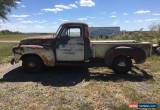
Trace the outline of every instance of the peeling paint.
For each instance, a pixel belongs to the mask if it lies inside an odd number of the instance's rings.
[[[15,54],[15,62],[17,62],[22,59],[20,58],[25,55],[31,54],[38,55],[43,61],[45,65],[50,66],[54,66],[55,64],[55,56],[52,49],[48,48],[47,49],[42,46],[32,45],[22,45],[22,46],[15,48],[14,51],[16,51],[17,48],[17,50],[19,49],[24,51],[21,51],[21,54],[15,53],[17,52],[13,53]]]

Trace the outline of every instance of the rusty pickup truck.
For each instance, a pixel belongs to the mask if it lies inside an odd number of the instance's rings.
[[[82,65],[87,67],[100,66],[106,66],[112,69],[116,73],[121,74],[128,73],[131,69],[134,63],[138,64],[143,63],[144,63],[147,57],[151,56],[152,46],[150,43],[146,42],[137,42],[133,40],[121,40],[113,41],[115,40],[110,41],[106,40],[100,41],[90,41],[89,34],[89,30],[88,25],[84,23],[75,22],[71,22],[69,23],[65,23],[60,26],[56,33],[56,35],[48,37],[40,37],[25,39],[21,41],[20,42],[17,46],[13,48],[13,54],[14,54],[13,58],[11,62],[13,64],[18,63],[21,59],[22,61],[22,66],[24,70],[31,72],[36,72],[40,70],[45,66],[67,65]]]

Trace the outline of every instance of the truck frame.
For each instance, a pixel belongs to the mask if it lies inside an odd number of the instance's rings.
[[[40,70],[45,66],[51,66],[53,67],[57,65],[82,65],[87,67],[100,66],[106,66],[114,70],[115,73],[122,74],[128,73],[131,70],[133,63],[138,63],[136,64],[144,63],[147,57],[151,56],[152,46],[149,42],[137,42],[133,40],[127,40],[111,41],[107,40],[99,41],[91,41],[89,37],[89,32],[88,25],[84,23],[75,22],[71,22],[69,23],[65,23],[60,26],[55,36],[53,37],[38,37],[27,39],[22,40],[17,46],[13,48],[13,53],[14,55],[11,64],[18,63],[21,59],[22,61],[22,66],[24,70],[31,72],[36,72]]]

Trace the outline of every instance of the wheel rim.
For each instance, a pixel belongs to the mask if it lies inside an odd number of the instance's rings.
[[[119,61],[117,65],[119,67],[123,67],[123,68],[127,66],[126,62],[124,61]]]
[[[37,65],[33,62],[29,62],[28,65],[29,68],[35,68],[36,66]]]
[[[122,73],[120,74],[126,73],[131,70],[131,63],[130,59],[124,57],[120,57],[116,59],[115,60],[113,63],[113,70],[117,73]]]

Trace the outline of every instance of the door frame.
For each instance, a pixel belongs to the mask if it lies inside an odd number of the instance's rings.
[[[80,28],[80,38],[82,38],[83,42],[83,50],[84,56],[83,54],[84,57],[82,61],[86,60],[85,59],[85,53],[86,55],[85,50],[85,42],[84,38],[85,40],[85,35],[83,25],[75,24],[69,24],[71,25],[66,24],[68,25],[63,25],[60,30],[57,36],[56,45],[55,51],[56,61],[60,62],[62,61],[58,61],[56,49],[58,48],[60,44],[64,43],[65,45],[65,40],[63,42],[63,39],[61,35],[65,28],[67,30],[70,28]],[[68,41],[66,40],[67,41],[66,44],[67,44],[70,39],[72,39],[72,37],[70,37],[69,36]],[[66,62],[70,62],[68,61],[63,61]],[[77,61],[72,61],[75,62]],[[60,43],[61,42],[63,43]]]

